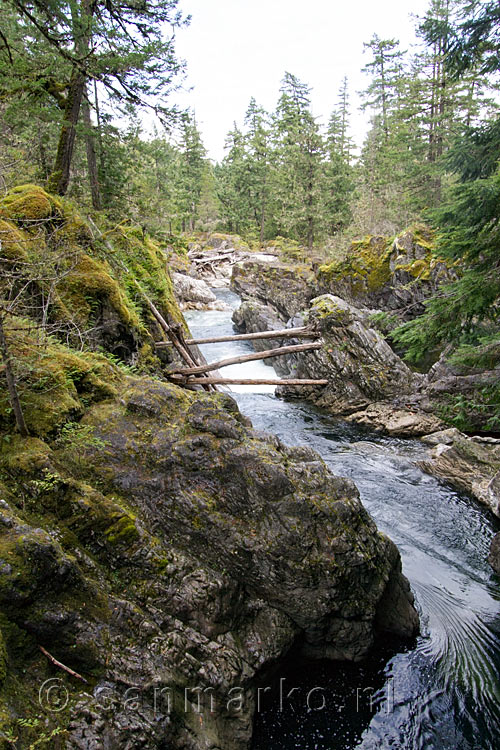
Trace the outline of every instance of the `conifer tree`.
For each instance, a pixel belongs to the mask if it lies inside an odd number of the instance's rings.
[[[323,233],[325,220],[323,197],[323,185],[324,143],[317,124],[310,110],[310,89],[295,76],[287,72],[282,82],[281,93],[274,119],[275,157],[275,167],[273,177],[273,188],[275,201],[276,219],[279,232],[284,235],[305,241],[309,249],[312,249],[315,238]]]
[[[246,131],[245,135],[246,153],[246,180],[248,188],[250,206],[255,224],[258,229],[259,239],[262,244],[264,239],[269,197],[269,183],[270,131],[267,113],[258,105],[252,96],[245,117]]]
[[[146,0],[137,4],[121,0],[40,0],[34,3],[29,0],[6,0],[19,16],[29,33],[38,35],[62,66],[61,79],[49,83],[53,93],[57,93],[62,112],[62,120],[55,162],[49,181],[49,189],[62,194],[67,192],[73,155],[76,130],[87,81],[96,80],[106,89],[108,97],[118,107],[126,105],[151,107],[160,116],[168,118],[172,113],[166,106],[166,97],[172,89],[174,79],[181,67],[174,54],[173,37],[166,34],[166,30],[180,25],[183,21],[177,9],[178,0]]]
[[[332,236],[347,226],[352,218],[351,204],[355,185],[351,160],[354,146],[349,134],[349,99],[347,78],[345,76],[339,91],[337,108],[332,112],[328,126],[326,142],[327,162],[325,166],[325,198],[325,213],[328,225],[328,231]]]

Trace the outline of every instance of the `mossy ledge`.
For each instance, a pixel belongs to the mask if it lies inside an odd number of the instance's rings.
[[[368,235],[362,239],[352,243],[344,258],[319,266],[317,277],[318,290],[322,293],[330,293],[343,298],[359,306],[400,311],[404,318],[408,314],[414,316],[422,311],[421,303],[435,292],[438,285],[453,278],[457,272],[456,268],[435,255],[435,244],[433,231],[425,225],[415,224],[395,237],[375,236]]]

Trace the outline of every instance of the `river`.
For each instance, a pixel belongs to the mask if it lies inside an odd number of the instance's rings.
[[[370,750],[388,748],[406,750],[496,750],[500,745],[500,586],[486,560],[490,543],[499,522],[475,501],[421,471],[414,462],[428,450],[421,441],[395,439],[360,430],[336,419],[307,403],[276,399],[273,386],[234,386],[230,389],[242,412],[251,419],[255,428],[278,435],[287,444],[307,444],[319,453],[334,473],[354,479],[364,504],[379,526],[400,548],[405,576],[409,578],[421,618],[421,634],[413,644],[380,644],[369,659],[359,665],[328,663],[289,663],[276,679],[273,692],[256,715],[253,750]],[[233,334],[231,311],[192,311],[185,314],[194,337]],[[254,350],[249,342],[232,342],[201,347],[209,362]],[[274,370],[260,361],[224,368],[224,375],[250,378],[274,377]],[[216,290],[217,295],[234,309],[241,303],[237,295],[227,290]]]

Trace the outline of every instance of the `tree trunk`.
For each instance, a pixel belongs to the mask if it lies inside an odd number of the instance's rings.
[[[82,112],[85,129],[85,136],[87,160],[88,174],[91,192],[92,201],[92,205],[95,210],[102,210],[102,204],[99,183],[95,144],[94,133],[94,129],[91,120],[89,101],[85,94],[82,101]]]
[[[72,74],[64,116],[60,134],[57,153],[53,171],[48,181],[47,190],[60,195],[65,195],[68,189],[77,123],[85,87],[85,76],[75,68]]]
[[[49,178],[47,187],[49,191],[65,196],[68,188],[76,131],[82,100],[85,92],[87,76],[81,64],[75,63],[72,70],[59,140],[56,158],[52,174]],[[90,47],[92,14],[96,8],[91,8],[90,0],[81,0],[81,6],[72,5],[71,11],[73,22],[74,48],[81,62],[85,59]]]
[[[290,346],[278,347],[274,349],[262,351],[254,353],[230,358],[216,362],[188,368],[178,368],[171,370],[169,374],[179,373],[183,375],[196,374],[217,370],[230,365],[243,363],[245,362],[263,359],[321,348],[322,344],[319,342],[313,342],[304,344]]]
[[[29,433],[25,421],[18,393],[9,350],[3,327],[3,320],[0,316],[0,352],[4,365],[10,404],[13,410],[15,416],[17,428],[22,437],[28,437]]]

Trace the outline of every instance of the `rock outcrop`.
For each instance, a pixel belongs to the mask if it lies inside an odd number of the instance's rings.
[[[418,463],[427,472],[448,482],[459,489],[469,493],[486,506],[498,517],[500,517],[500,440],[486,437],[469,437],[454,428],[428,435],[422,439],[434,447],[430,459]],[[500,532],[492,540],[488,562],[500,576]]]
[[[298,396],[308,398],[333,413],[351,421],[396,435],[416,436],[426,434],[430,429],[439,429],[441,424],[439,420],[416,409],[412,402],[412,394],[421,385],[422,377],[412,372],[393,351],[381,335],[370,326],[369,314],[332,295],[324,295],[313,300],[306,316],[308,323],[315,327],[321,335],[323,343],[321,349],[287,357],[287,365],[295,378],[327,378],[330,385],[319,389],[303,388],[281,388],[279,392],[290,397]]]
[[[402,319],[409,319],[423,312],[423,302],[435,293],[439,285],[456,277],[453,268],[433,256],[433,233],[425,226],[413,226],[392,240],[382,236],[369,236],[352,244],[346,260],[323,265],[318,270],[317,281],[319,293],[330,293],[343,298],[357,306],[398,313]]]
[[[81,435],[50,444],[37,438],[16,439],[2,455],[0,567],[1,630],[10,671],[3,678],[1,713],[3,724],[38,700],[39,686],[55,676],[60,696],[47,725],[64,727],[67,750],[129,749],[143,747],[240,750],[249,746],[257,687],[293,646],[300,643],[308,657],[357,660],[366,655],[379,631],[411,636],[419,624],[395,544],[376,530],[351,481],[331,475],[319,457],[307,448],[286,448],[277,438],[254,433],[230,397],[189,392],[156,380],[123,378],[115,385],[117,396],[90,407],[80,424]],[[87,686],[51,666],[38,646],[89,680]]]
[[[500,517],[500,440],[486,437],[468,437],[454,428],[426,436],[423,440],[434,446],[430,460],[421,462],[422,468],[432,474],[449,482],[455,486],[473,495],[496,515]]]
[[[34,316],[39,323],[43,318],[48,332],[75,347],[107,352],[129,365],[159,368],[160,361],[150,342],[161,339],[161,330],[145,303],[139,288],[149,296],[165,318],[173,324],[183,324],[183,319],[174,295],[165,254],[159,246],[139,228],[121,223],[103,237],[97,227],[84,221],[71,204],[59,197],[50,195],[39,186],[28,184],[13,189],[0,200],[0,297],[7,297],[15,284],[25,291],[17,297],[13,312],[20,317]],[[53,287],[45,296],[40,292],[48,278]],[[168,361],[171,354],[164,348],[161,358]]]
[[[232,272],[231,285],[234,290],[242,296],[243,300],[254,299],[265,305],[269,305],[276,310],[277,315],[285,321],[292,317],[297,313],[307,308],[310,300],[317,295],[314,275],[311,267],[304,264],[295,264],[285,263],[272,256],[255,255],[251,258],[235,265]]]

